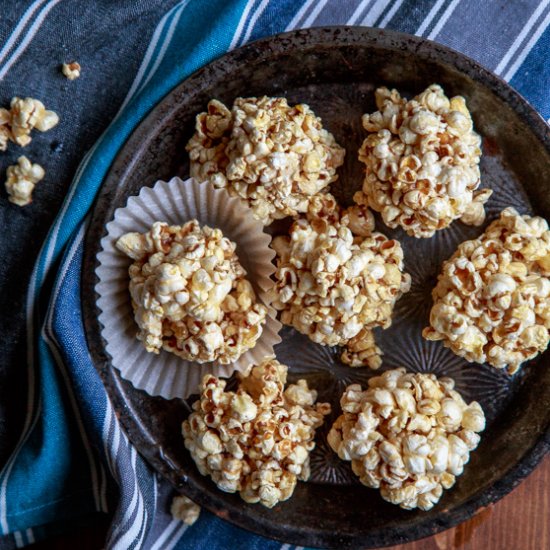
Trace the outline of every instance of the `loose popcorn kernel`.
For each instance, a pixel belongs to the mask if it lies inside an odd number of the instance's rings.
[[[185,444],[202,475],[209,475],[220,490],[231,493],[238,492],[247,503],[260,503],[270,508],[292,496],[297,480],[307,480],[309,476],[309,454],[315,447],[315,431],[323,422],[323,417],[330,413],[330,405],[326,403],[316,403],[317,391],[309,389],[305,379],[285,387],[288,368],[272,358],[267,358],[262,364],[253,367],[249,375],[240,375],[240,384],[236,392],[225,391],[226,381],[206,374],[200,387],[201,398],[193,404],[193,411],[181,426]]]
[[[438,230],[446,228],[457,218],[470,225],[481,225],[485,218],[484,204],[493,192],[484,189],[476,191],[480,183],[479,163],[481,154],[481,138],[474,131],[471,117],[462,97],[447,98],[439,85],[434,84],[408,102],[396,91],[383,87],[376,90],[375,95],[378,112],[363,115],[363,126],[369,133],[359,151],[359,160],[367,165],[363,189],[355,194],[354,199],[358,204],[364,204],[381,213],[384,223],[393,229],[400,226],[410,235],[418,238],[431,236]]]
[[[45,177],[45,170],[38,164],[32,164],[30,160],[24,156],[18,157],[18,164],[7,167],[7,179],[5,183],[5,187],[8,194],[8,200],[13,203],[19,206],[24,206],[32,202],[32,193],[36,184]]]
[[[438,379],[434,374],[408,373],[402,367],[384,373],[369,380],[367,388],[364,392],[358,383],[348,386],[341,399],[342,415],[335,421],[328,435],[329,444],[342,460],[351,461],[353,471],[367,487],[379,489],[383,499],[406,509],[429,510],[438,502],[444,489],[452,487],[456,477],[462,474],[464,466],[469,461],[469,453],[477,447],[480,437],[477,433],[485,429],[485,419],[483,411],[477,402],[466,404],[460,394],[454,390],[454,381],[447,378]]]
[[[336,169],[343,164],[345,150],[336,143],[333,135],[322,127],[321,119],[305,104],[289,106],[285,98],[264,98],[239,98],[235,100],[231,111],[219,101],[213,100],[209,102],[207,111],[196,116],[196,132],[187,145],[191,163],[191,176],[200,181],[208,181],[218,188],[225,187],[231,195],[247,201],[257,219],[267,225],[275,220],[305,212],[310,198],[321,191],[337,179]]]
[[[324,345],[343,346],[342,361],[354,367],[366,365],[376,370],[381,364],[381,352],[374,340],[372,329],[377,326],[388,327],[391,323],[392,310],[398,298],[410,289],[410,275],[403,273],[403,252],[399,243],[379,233],[370,233],[373,227],[372,213],[358,206],[342,211],[331,194],[321,194],[312,198],[306,218],[296,221],[291,227],[289,237],[276,237],[272,244],[277,254],[276,286],[273,295],[273,306],[282,311],[281,322],[292,326],[315,342]]]
[[[170,511],[174,519],[178,519],[188,526],[193,525],[199,517],[201,509],[199,505],[195,504],[192,500],[187,497],[182,495],[179,495],[173,498]]]
[[[514,208],[507,208],[501,212],[500,218],[491,223],[484,233],[476,239],[463,242],[451,258],[444,263],[438,282],[432,293],[434,301],[430,316],[430,327],[424,328],[423,335],[427,340],[440,340],[455,353],[471,362],[487,363],[499,369],[506,368],[510,374],[515,373],[523,362],[536,356],[547,348],[549,342],[550,314],[550,233],[547,222],[540,217],[520,216]]]
[[[80,77],[81,67],[79,63],[75,61],[68,64],[63,62],[62,66],[62,72],[65,77],[71,81],[76,79]]]
[[[129,233],[122,236],[116,243],[118,249],[135,261],[129,268],[131,297],[136,322],[139,328],[137,338],[142,341],[148,352],[158,353],[162,348],[187,360],[201,363],[215,361],[224,364],[232,363],[255,345],[262,332],[268,309],[258,301],[235,252],[236,244],[224,237],[221,231],[207,226],[200,227],[197,219],[180,226],[169,226],[165,223],[155,222],[147,234]]]
[[[10,139],[19,145],[25,147],[31,140],[30,133],[35,128],[42,132],[49,130],[58,124],[59,118],[55,112],[46,110],[44,104],[38,100],[31,98],[22,99],[15,97],[11,101],[10,119],[11,131]]]

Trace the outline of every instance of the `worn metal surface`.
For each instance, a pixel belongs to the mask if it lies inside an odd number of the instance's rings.
[[[323,120],[325,125],[347,150],[346,162],[332,191],[343,202],[348,202],[362,180],[362,167],[355,154],[364,136],[359,119],[362,113],[374,110],[373,90],[380,85],[396,86],[402,93],[415,94],[434,82],[440,83],[449,95],[463,94],[467,99],[477,130],[483,137],[482,183],[496,191],[488,206],[490,219],[508,204],[550,218],[550,138],[547,126],[532,108],[503,82],[457,52],[415,37],[375,29],[335,27],[292,32],[253,43],[210,64],[173,90],[136,130],[118,156],[101,190],[86,240],[82,294],[87,337],[91,353],[122,424],[134,444],[147,460],[177,487],[214,513],[247,529],[299,545],[344,548],[385,546],[424,537],[456,524],[470,517],[477,509],[503,496],[531,471],[549,447],[550,405],[550,356],[546,353],[513,378],[485,366],[468,365],[437,343],[426,343],[419,337],[431,304],[429,294],[442,260],[449,256],[458,243],[482,232],[457,222],[433,239],[418,241],[376,223],[378,229],[399,239],[404,244],[407,270],[413,275],[413,289],[398,305],[393,328],[378,335],[385,353],[385,367],[404,366],[453,376],[467,399],[479,399],[488,413],[489,425],[463,476],[431,512],[408,512],[384,502],[376,491],[361,487],[328,449],[322,432],[312,462],[312,482],[299,483],[292,499],[270,510],[244,503],[238,496],[219,492],[211,481],[199,474],[183,445],[179,428],[189,409],[183,401],[154,398],[135,389],[111,367],[101,339],[94,294],[96,255],[106,222],[113,218],[113,212],[144,185],[176,175],[187,176],[188,164],[184,146],[193,131],[194,117],[214,97],[229,103],[237,96],[284,95],[292,102],[307,102]],[[341,389],[350,381],[363,381],[372,375],[371,371],[340,366],[335,354],[310,342],[287,328],[277,356],[291,366],[291,377],[305,377],[320,390],[320,399],[330,399],[336,407]]]

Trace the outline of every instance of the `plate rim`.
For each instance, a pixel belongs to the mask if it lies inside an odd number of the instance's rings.
[[[134,145],[144,148],[155,136],[145,130],[154,122],[160,126],[175,108],[166,109],[165,105],[178,90],[192,87],[193,83],[227,62],[234,62],[242,56],[251,56],[256,63],[265,55],[269,56],[276,52],[270,47],[274,39],[304,39],[303,47],[310,49],[328,43],[339,45],[353,44],[364,38],[366,47],[373,47],[380,39],[393,41],[422,58],[431,57],[464,73],[474,80],[479,81],[500,99],[506,103],[527,126],[544,148],[550,153],[550,129],[546,122],[524,97],[501,78],[467,56],[451,48],[423,38],[391,30],[352,26],[326,26],[284,32],[259,39],[222,55],[196,71],[173,87],[143,118],[120,148],[101,186],[104,192],[107,183],[121,179],[135,164],[123,154]],[[154,469],[168,479],[176,489],[194,499],[218,516],[246,530],[293,544],[303,544],[304,538],[311,534],[310,530],[297,528],[290,534],[286,526],[279,529],[270,520],[262,521],[257,514],[249,515],[237,509],[216,506],[215,499],[201,493],[181,470],[178,477],[175,467],[170,467],[162,456],[162,451],[133,416],[123,396],[124,392],[105,352],[98,354],[93,338],[101,340],[97,318],[92,318],[97,311],[95,291],[95,270],[82,270],[81,298],[86,338],[94,366],[99,373],[121,425],[131,441],[139,434],[142,439],[150,439],[150,447],[135,446],[138,451]],[[470,518],[482,508],[497,501],[511,491],[530,473],[550,450],[550,424],[541,433],[535,444],[499,479],[489,486],[472,494],[470,498],[450,511],[442,510],[437,516],[414,527],[412,534],[410,526],[394,526],[390,532],[376,532],[367,539],[361,534],[345,536],[346,547],[374,548],[415,540],[441,532]],[[83,265],[94,265],[98,241],[91,230],[98,216],[97,206],[104,194],[100,188],[92,208],[92,219],[85,236]],[[324,547],[338,547],[338,534],[324,534],[317,534],[316,539]],[[380,47],[384,49],[396,49],[383,40]],[[277,53],[284,53],[280,47]]]

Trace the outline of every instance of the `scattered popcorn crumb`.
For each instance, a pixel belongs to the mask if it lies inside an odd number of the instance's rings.
[[[506,368],[511,375],[518,370],[523,362],[536,356],[547,348],[549,341],[550,315],[550,234],[547,222],[541,217],[521,216],[514,208],[506,208],[479,238],[461,243],[452,257],[444,263],[437,285],[432,293],[434,301],[430,316],[430,326],[424,329],[423,336],[429,340],[440,340],[455,353],[471,362],[487,363],[499,369]]]
[[[46,110],[44,104],[38,100],[31,98],[22,99],[15,96],[11,101],[10,110],[0,108],[0,151],[6,151],[8,141],[11,141],[19,145],[24,147],[31,142],[31,131],[35,128],[43,133],[59,123],[59,117],[54,111]]]
[[[209,181],[216,187],[226,188],[230,194],[247,201],[257,219],[268,225],[274,220],[289,216],[295,216],[306,211],[310,197],[320,192],[337,179],[336,170],[343,162],[345,150],[337,144],[332,134],[323,128],[321,121],[306,104],[289,106],[285,98],[264,97],[257,98],[239,98],[235,100],[231,111],[222,103],[216,100],[209,101],[207,112],[198,115],[196,119],[196,131],[187,146],[191,161],[191,176],[200,181]]]
[[[434,374],[406,373],[404,367],[384,372],[381,376],[371,378],[365,391],[357,384],[348,386],[341,399],[342,415],[335,421],[328,435],[328,443],[343,461],[351,461],[353,471],[367,487],[380,489],[382,498],[405,509],[429,510],[438,502],[444,490],[453,486],[457,477],[463,473],[464,466],[469,460],[469,453],[476,448],[480,440],[478,433],[485,429],[485,417],[480,405],[476,401],[467,405],[459,393],[454,390],[454,381],[448,378],[438,379]]]
[[[45,177],[45,170],[38,164],[34,164],[25,156],[18,157],[18,164],[7,167],[7,179],[5,183],[5,187],[8,194],[8,200],[13,203],[19,206],[24,206],[32,202],[32,193],[36,184]]]
[[[223,236],[221,230],[199,225],[198,220],[192,220],[180,227],[156,221],[147,233],[126,233],[115,243],[118,249],[134,260],[129,269],[131,295],[135,319],[139,328],[138,337],[149,352],[158,353],[162,348],[190,361],[204,362],[217,361],[222,364],[233,363],[246,351],[252,348],[262,333],[268,309],[258,302],[251,283],[245,278],[246,273],[235,254],[236,244]]]
[[[62,63],[62,72],[65,77],[71,81],[76,79],[80,77],[81,67],[79,63],[75,61],[69,63]]]
[[[383,87],[376,90],[375,95],[378,112],[363,115],[363,126],[369,133],[359,151],[359,159],[367,166],[363,189],[355,194],[354,199],[358,204],[364,204],[381,213],[384,222],[391,228],[401,227],[410,235],[418,238],[431,236],[438,230],[446,228],[459,217],[466,224],[480,226],[485,220],[484,203],[491,197],[492,190],[477,190],[480,183],[479,163],[481,154],[481,139],[473,129],[473,123],[463,97],[459,96],[448,99],[439,85],[434,84],[410,101],[406,101],[397,91]]]
[[[374,225],[372,214],[365,206],[356,206],[346,210],[341,209],[331,194],[321,194],[312,198],[306,218],[294,222],[288,236],[275,237],[272,244],[277,254],[276,286],[273,295],[273,306],[282,311],[281,322],[292,326],[315,342],[324,345],[343,346],[342,361],[354,367],[367,365],[375,370],[381,363],[381,351],[376,345],[372,331],[376,326],[389,327],[394,306],[398,298],[410,289],[410,275],[403,273],[403,251],[398,241],[389,239],[381,233],[372,232]]]
[[[170,510],[171,514],[174,518],[180,520],[187,525],[193,525],[199,517],[201,509],[199,505],[195,504],[192,500],[187,497],[182,495],[179,495],[173,498]]]
[[[205,376],[200,388],[201,398],[193,404],[193,410],[188,419],[183,422],[182,429],[185,444],[202,475],[208,475],[221,490],[231,493],[238,492],[247,503],[259,503],[270,508],[291,497],[298,480],[307,480],[310,474],[309,456],[315,445],[315,430],[324,422],[324,416],[330,413],[330,405],[326,403],[316,403],[317,392],[309,388],[305,379],[285,387],[288,367],[269,357],[260,365],[254,366],[247,376],[240,375],[240,384],[236,392],[225,391],[226,381],[211,375]]]

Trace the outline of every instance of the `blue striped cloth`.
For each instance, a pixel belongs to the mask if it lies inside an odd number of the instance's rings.
[[[167,513],[172,491],[139,456],[120,427],[87,351],[80,310],[80,275],[87,216],[104,177],[118,151],[137,124],[167,92],[201,66],[228,51],[263,36],[302,27],[339,24],[384,27],[419,35],[446,44],[472,57],[508,81],[533,104],[547,120],[550,115],[550,0],[497,1],[457,0],[190,0],[165,2],[141,0],[112,3],[101,0],[90,0],[84,3],[38,0],[15,2],[11,16],[1,19],[0,84],[7,81],[16,94],[25,84],[9,77],[27,62],[31,65],[40,56],[40,47],[31,55],[33,43],[46,35],[50,41],[58,39],[53,27],[63,19],[64,30],[57,35],[64,49],[82,63],[84,70],[95,71],[92,63],[86,66],[86,39],[90,31],[96,36],[123,11],[124,34],[142,33],[151,40],[136,48],[142,58],[141,65],[126,63],[117,47],[109,48],[103,61],[119,68],[134,75],[125,98],[107,130],[83,158],[62,207],[44,243],[33,272],[27,298],[28,339],[27,394],[19,436],[9,453],[0,475],[0,550],[21,547],[62,530],[65,526],[103,511],[113,515],[106,547],[117,549],[270,549],[291,547],[243,531],[203,511],[196,525],[187,528]],[[110,95],[99,96],[106,109],[111,108]],[[86,25],[81,24],[80,10],[86,11]],[[106,29],[105,41],[113,30]]]

